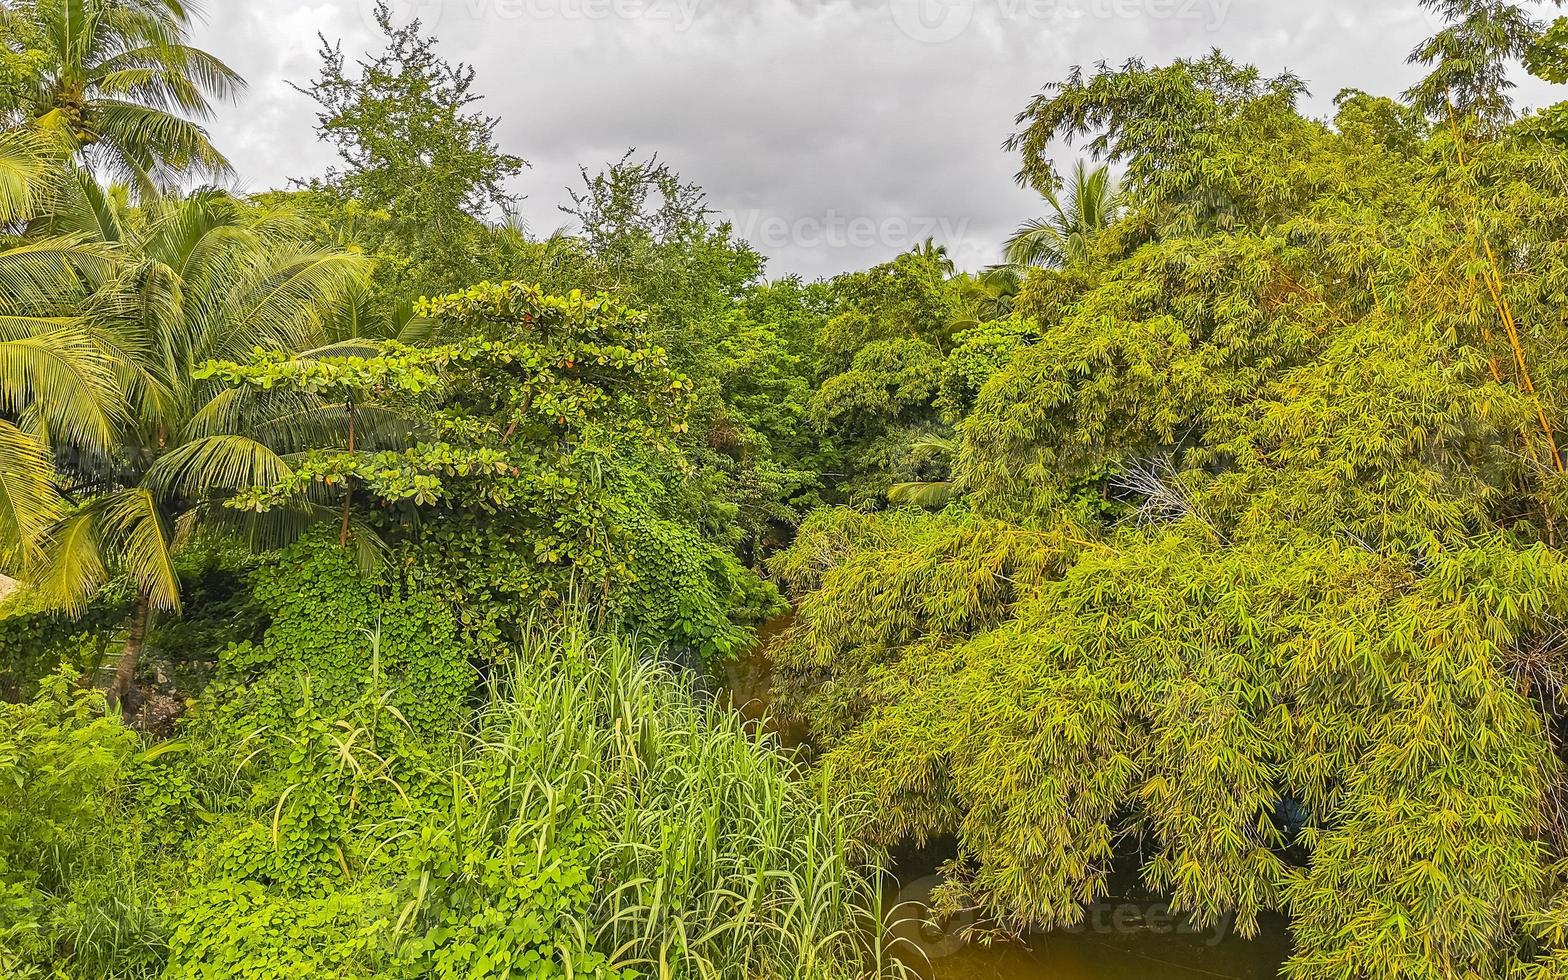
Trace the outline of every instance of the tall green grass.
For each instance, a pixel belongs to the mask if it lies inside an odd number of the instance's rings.
[[[649,977],[819,978],[868,976],[895,970],[883,957],[878,911],[882,855],[859,842],[859,830],[869,815],[864,801],[828,798],[822,780],[804,781],[774,738],[697,691],[684,673],[659,665],[632,641],[563,630],[533,636],[493,687],[453,773],[467,804],[453,812],[470,833],[520,820],[535,823],[523,831],[543,851],[552,842],[552,822],[587,814],[602,834],[602,846],[592,858],[595,892],[584,941],[609,954],[613,964]]]
[[[230,744],[191,733],[178,751],[140,752],[116,719],[83,718],[120,747],[84,809],[68,807],[48,826],[68,829],[73,853],[24,854],[19,866],[49,870],[50,914],[10,929],[8,909],[29,895],[0,891],[0,976],[43,977],[49,960],[71,977],[135,980],[157,976],[259,975],[279,962],[318,964],[312,976],[389,978],[562,976],[653,980],[856,980],[902,972],[885,953],[879,910],[884,857],[862,839],[870,814],[865,800],[828,797],[823,776],[807,776],[777,740],[699,689],[690,673],[660,664],[654,652],[627,638],[593,637],[580,628],[536,632],[492,678],[467,725],[426,742],[414,734],[384,693],[338,718],[300,710],[287,728],[257,731]],[[83,766],[82,739],[54,722],[31,736],[48,754]],[[157,753],[172,771],[127,782],[125,763]],[[42,831],[20,836],[42,848],[54,839]],[[200,824],[180,793],[200,798]],[[35,810],[40,779],[24,778]],[[63,792],[62,807],[83,794]]]

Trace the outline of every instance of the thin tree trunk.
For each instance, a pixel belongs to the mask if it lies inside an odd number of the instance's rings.
[[[135,688],[135,678],[139,657],[145,644],[146,634],[151,611],[149,598],[139,595],[128,631],[122,654],[117,666],[113,683],[109,692],[109,701],[127,711],[135,709],[128,701]]]

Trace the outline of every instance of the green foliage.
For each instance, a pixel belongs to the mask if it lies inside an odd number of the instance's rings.
[[[33,700],[0,706],[0,969],[8,975],[125,978],[850,977],[891,973],[876,926],[883,846],[952,842],[936,905],[998,935],[1075,925],[1133,853],[1145,885],[1201,925],[1291,915],[1290,980],[1545,980],[1568,965],[1568,837],[1562,752],[1568,469],[1561,444],[1568,387],[1568,172],[1563,105],[1513,123],[1507,64],[1562,82],[1568,31],[1504,0],[1427,0],[1448,23],[1411,56],[1431,71],[1399,101],[1347,89],[1328,120],[1301,115],[1302,80],[1208,57],[1076,70],[1026,106],[1010,145],[1055,213],[1019,228],[1003,266],[962,276],[936,241],[828,283],[761,283],[763,257],[711,216],[700,187],[630,152],[571,196],[578,230],[536,241],[515,222],[487,225],[521,167],[474,108],[474,74],[375,5],[387,50],[354,65],[323,39],[319,126],[344,166],[300,190],[245,200],[212,190],[158,198],[155,185],[225,164],[191,121],[239,80],[186,41],[181,4],[38,0],[0,10],[0,399],[0,566],[31,586],[0,613],[5,695]],[[795,622],[773,649],[775,708],[810,725],[814,770],[660,662],[736,657],[783,601],[746,563],[765,565],[796,599]],[[62,666],[96,667],[126,627],[112,701],[130,694],[143,648],[184,687],[220,669],[171,742],[145,746]],[[1067,194],[1053,152],[1063,139],[1087,144]],[[138,186],[101,188],[72,158],[113,167]]]
[[[1038,585],[1010,606],[987,595],[982,580],[944,563],[949,579],[879,584],[895,563],[862,539],[827,572],[807,601],[785,664],[817,666],[862,693],[858,722],[825,759],[846,789],[873,791],[879,808],[878,834],[889,840],[957,834],[961,850],[943,900],[1023,927],[1071,925],[1105,889],[1112,855],[1126,837],[1141,841],[1148,884],[1171,894],[1174,906],[1208,923],[1234,912],[1249,933],[1260,910],[1288,906],[1295,915],[1296,952],[1288,974],[1303,977],[1396,976],[1452,961],[1480,972],[1511,948],[1514,923],[1544,898],[1545,864],[1535,834],[1556,764],[1548,752],[1537,707],[1515,690],[1511,672],[1551,628],[1565,567],[1545,547],[1521,552],[1500,541],[1448,555],[1426,567],[1344,546],[1216,548],[1201,529],[1152,537],[1130,532],[1082,555],[1060,580]],[[927,613],[884,620],[853,613],[914,585]],[[930,616],[931,608],[965,603],[994,614],[990,621]],[[1275,824],[1281,799],[1303,806],[1309,816],[1299,832]],[[808,537],[790,566],[804,569],[823,543]],[[1397,929],[1399,922],[1445,923],[1442,932]],[[1292,868],[1285,844],[1306,850],[1306,865]]]
[[[314,452],[295,462],[287,478],[231,498],[229,507],[263,510],[291,506],[326,488],[343,488],[345,513],[360,490],[385,505],[408,503],[436,512],[409,527],[410,583],[429,594],[450,597],[465,631],[487,645],[516,639],[541,605],[559,607],[562,597],[575,594],[595,603],[606,618],[705,656],[718,657],[741,651],[748,638],[730,618],[736,602],[762,590],[753,576],[688,526],[663,516],[676,508],[657,477],[682,470],[672,442],[687,429],[693,382],[669,366],[667,353],[649,342],[647,317],[604,296],[548,296],[539,288],[504,282],[421,303],[424,312],[443,332],[467,339],[418,348],[386,343],[377,355],[298,359],[262,353],[249,365],[213,364],[204,370],[236,384],[267,390],[297,390],[347,403],[351,412],[392,409],[408,417],[430,416],[428,439],[405,451]]]
[[[1514,117],[1509,92],[1514,86],[1507,74],[1507,62],[1528,55],[1542,28],[1525,6],[1503,0],[1421,0],[1422,5],[1441,15],[1447,23],[1441,31],[1419,44],[1408,60],[1431,67],[1432,71],[1405,94],[1408,102],[1433,118],[1446,121],[1452,113],[1490,127],[1498,127]]]
[[[70,696],[63,676],[33,705],[7,706],[0,748],[5,839],[0,879],[8,976],[51,964],[75,975],[277,979],[303,975],[337,978],[631,976],[825,978],[864,976],[881,962],[872,918],[878,902],[878,855],[855,839],[868,814],[858,799],[829,805],[779,748],[632,642],[567,632],[531,633],[493,682],[487,705],[463,729],[422,738],[406,724],[388,673],[374,675],[357,698],[302,697],[281,724],[265,712],[203,711],[181,740],[133,759],[136,739],[116,719],[103,717],[101,695]],[[98,958],[60,923],[75,912],[50,888],[65,888],[80,903],[85,883],[146,875],[160,865],[159,848],[178,873],[159,877],[159,895],[136,891],[124,916],[153,914],[137,960]],[[101,846],[118,836],[144,844],[124,866],[108,860]],[[139,836],[153,822],[166,823],[160,839]],[[87,875],[83,861],[102,862],[104,875]]]
[[[884,698],[886,685],[902,683],[906,651],[963,637],[1007,620],[1015,603],[1065,568],[1080,546],[1068,531],[1038,532],[952,510],[934,516],[908,510],[868,515],[840,509],[818,511],[806,520],[794,545],[768,562],[771,571],[801,597],[798,622],[772,657],[782,671],[774,692],[776,710],[807,719],[817,740],[832,744],[861,722],[870,706]]]
[[[487,756],[505,763],[512,780],[537,780],[538,794],[584,808],[601,835],[592,867],[595,880],[619,883],[595,892],[590,921],[600,924],[600,948],[620,950],[614,965],[646,975],[816,978],[859,976],[881,967],[872,909],[877,907],[876,855],[854,839],[869,814],[854,797],[830,804],[810,785],[800,781],[772,736],[757,734],[716,702],[698,698],[687,681],[648,661],[634,644],[570,634],[527,644],[503,695],[491,706],[476,743]]]
[[[368,685],[365,696],[330,706],[308,694],[289,715],[286,724],[271,724],[236,743],[234,759],[256,775],[222,800],[212,828],[194,847],[192,886],[175,904],[166,976],[281,978],[291,970],[332,977],[399,976],[393,922],[400,889],[407,892],[405,848],[395,839],[382,839],[376,830],[416,813],[432,798],[428,757],[391,704],[392,698]],[[269,721],[265,712],[236,720],[240,723]]]
[[[961,428],[966,438],[956,480],[987,512],[1043,516],[1060,507],[1069,487],[1175,452],[1185,472],[1171,494],[1226,535],[1273,534],[1281,526],[1421,549],[1489,528],[1549,504],[1557,462],[1549,415],[1531,378],[1557,374],[1550,340],[1517,327],[1551,322],[1540,301],[1557,259],[1545,257],[1504,291],[1497,276],[1544,234],[1557,164],[1533,139],[1471,147],[1466,162],[1412,159],[1406,146],[1423,131],[1362,97],[1343,98],[1339,133],[1288,112],[1287,89],[1258,89],[1248,71],[1205,63],[1194,116],[1212,121],[1202,133],[1135,145],[1151,107],[1169,102],[1171,84],[1191,85],[1195,66],[1105,73],[1031,109],[1038,121],[1029,138],[1076,130],[1078,114],[1111,113],[1106,149],[1123,155],[1144,196],[1106,244],[1115,261],[1087,278],[1032,282],[1022,308],[1041,317],[1042,339],[1018,354],[985,385]],[[1185,163],[1196,150],[1208,161],[1201,173]],[[1227,234],[1194,234],[1207,226],[1230,229]]]
[[[960,421],[970,413],[979,394],[987,382],[1012,360],[1015,353],[1038,339],[1038,328],[1029,319],[1016,317],[984,323],[960,333],[954,338],[955,347],[941,366],[940,391],[937,402],[945,419],[952,422]]]
[[[796,594],[801,616],[780,650],[782,704],[810,721],[840,790],[875,795],[875,841],[956,840],[938,905],[1017,931],[1073,925],[1106,890],[1114,857],[1140,853],[1144,883],[1201,923],[1233,916],[1247,934],[1266,910],[1289,910],[1294,927],[1293,980],[1546,976],[1561,962],[1560,684],[1562,430],[1562,157],[1532,121],[1501,129],[1506,102],[1478,59],[1446,62],[1460,119],[1431,127],[1415,108],[1347,91],[1332,125],[1298,115],[1296,78],[1268,79],[1215,55],[1201,61],[1077,72],[1036,99],[1020,119],[1025,180],[1054,187],[1053,140],[1078,137],[1125,168],[1127,213],[1067,268],[1033,272],[1016,298],[1017,327],[994,323],[961,336],[942,390],[961,437],[950,486],[963,505],[936,515],[821,513],[771,566]],[[1462,31],[1518,12],[1475,4]]]
[[[79,665],[90,671],[103,662],[112,643],[114,626],[124,621],[127,610],[124,601],[107,601],[96,605],[83,617],[72,617],[62,613],[24,590],[16,593],[0,604],[0,699],[15,702],[30,700],[37,694],[39,682],[53,674],[64,664]]]
[[[593,863],[605,841],[589,810],[574,798],[572,783],[552,787],[540,781],[533,752],[519,756],[505,740],[515,733],[480,728],[486,751],[453,776],[473,780],[481,788],[476,799],[455,809],[453,821],[422,832],[413,860],[441,884],[428,913],[428,932],[410,944],[409,953],[419,975],[438,977],[498,976],[528,978],[567,976],[616,977],[627,974],[610,968],[610,957],[594,948],[589,930],[594,896]]]
[[[161,674],[171,686],[190,693],[198,693],[208,680],[218,652],[230,644],[259,638],[263,625],[246,582],[257,561],[243,546],[211,540],[185,548],[175,560],[183,594],[190,601],[186,616],[154,619],[146,634],[146,671]],[[79,616],[68,615],[34,592],[21,588],[0,605],[0,700],[31,700],[39,682],[67,663],[80,669],[83,677],[97,678],[121,651],[116,643],[135,602],[122,582],[100,592]]]
[[[806,421],[811,395],[808,336],[818,320],[807,305],[811,301],[798,282],[789,281],[757,289],[718,326],[721,335],[713,342],[712,378],[699,379],[693,434],[702,436],[701,442],[686,449],[696,469],[692,481],[699,494],[713,486],[700,518],[705,535],[718,542],[756,549],[775,528],[793,526],[811,503],[819,501],[819,448]]]
[[[487,237],[481,222],[491,209],[512,203],[505,184],[526,166],[520,158],[501,152],[493,136],[497,121],[470,109],[481,98],[473,93],[474,69],[445,61],[435,51],[435,39],[421,35],[419,22],[394,27],[387,3],[376,4],[375,20],[387,42],[384,52],[350,67],[340,47],[321,39],[322,72],[303,92],[319,104],[318,137],[336,150],[344,165],[311,185],[343,217],[351,212],[358,218],[355,240],[377,257],[376,281],[379,293],[394,301],[458,289],[475,279],[467,254]]]
[[[565,254],[563,265],[578,268],[573,284],[593,283],[648,312],[651,335],[670,352],[672,364],[694,381],[694,404],[689,430],[679,442],[691,465],[672,504],[695,522],[712,541],[752,552],[797,519],[817,483],[816,442],[802,429],[814,363],[811,342],[828,306],[822,286],[789,281],[759,284],[763,260],[749,245],[736,239],[729,224],[713,222],[703,191],[655,158],[639,161],[630,153],[591,178],[584,170],[582,190],[572,192],[572,205],[563,209],[581,225],[580,255]]]
[[[872,435],[911,418],[916,421],[929,412],[943,361],[940,350],[924,340],[907,338],[874,341],[858,348],[848,370],[828,379],[817,390],[810,409],[813,423],[823,431],[834,430],[852,438]]]
[[[630,151],[621,159],[593,177],[583,170],[583,189],[570,191],[572,203],[561,210],[578,221],[587,264],[585,278],[621,296],[625,301],[649,312],[656,341],[670,350],[681,370],[699,374],[722,362],[705,345],[723,340],[722,325],[736,302],[761,275],[763,259],[753,248],[735,239],[730,225],[712,223],[704,191],[655,158],[638,162]]]
[[[597,614],[605,622],[714,662],[743,652],[752,642],[748,627],[775,615],[784,605],[776,588],[764,582],[723,549],[705,541],[689,527],[637,508],[636,497],[605,487],[592,496],[612,508],[601,517],[608,536],[604,554],[590,556],[578,549],[568,564],[539,551],[540,538],[504,515],[473,521],[428,523],[419,543],[410,548],[407,577],[411,587],[424,594],[441,595],[454,605],[461,631],[480,650],[500,650],[519,640],[542,618],[549,619],[576,599],[594,595]]]
[[[103,260],[93,269],[92,296],[77,302],[90,315],[60,336],[28,327],[15,343],[49,368],[26,359],[4,361],[5,389],[27,396],[7,409],[38,417],[51,455],[43,479],[73,504],[50,513],[37,555],[20,570],[41,596],[76,614],[84,611],[100,588],[126,582],[133,593],[130,624],[112,692],[116,699],[131,694],[152,611],[180,612],[179,552],[204,537],[228,535],[258,547],[286,542],[319,514],[303,508],[278,521],[244,517],[215,505],[238,488],[287,475],[286,455],[302,447],[332,444],[337,435],[313,398],[230,392],[194,375],[200,363],[263,343],[310,347],[320,340],[321,314],[363,279],[363,264],[351,256],[302,248],[293,215],[254,207],[213,189],[148,201],[128,211],[125,199],[76,174],[67,183],[70,193],[46,227]],[[74,363],[29,345],[37,339],[61,342],[74,334]]]
[[[212,113],[211,98],[229,98],[245,86],[242,79],[214,56],[187,43],[192,10],[180,3],[126,3],[119,0],[21,0],[0,10],[0,123],[5,130],[30,126],[60,137],[84,164],[103,170],[116,179],[132,183],[143,196],[151,197],[193,174],[214,177],[228,176],[232,169],[198,122]]]
[[[690,531],[672,522],[633,514],[621,526],[631,579],[615,601],[625,627],[698,654],[705,660],[721,660],[744,652],[751,644],[751,631],[731,620],[752,625],[764,621],[785,608],[776,589],[762,582],[727,552],[703,541]]]
[[[845,369],[860,349],[873,341],[912,337],[922,338],[940,344],[958,307],[956,297],[947,284],[947,273],[940,261],[913,251],[866,271],[842,275],[832,282],[832,295],[842,311],[823,327],[816,342],[826,373]]]
[[[357,703],[371,691],[386,691],[388,706],[397,710],[415,732],[431,737],[451,730],[461,721],[465,702],[478,679],[474,669],[454,645],[457,629],[451,606],[436,593],[416,591],[406,594],[379,574],[365,574],[356,564],[352,553],[314,535],[277,554],[251,576],[252,600],[268,622],[260,643],[240,643],[222,654],[219,679],[237,689],[238,703],[227,706],[267,724],[289,727],[288,716],[306,701],[328,711]]]
[[[384,907],[375,901],[378,896],[333,893],[327,897],[271,896],[259,883],[225,881],[188,894],[171,940],[171,958],[162,976],[171,980],[215,980],[232,977],[247,980],[282,980],[303,976],[350,980],[388,975],[378,952],[385,939]]]
[[[36,698],[29,703],[0,703],[0,969],[12,977],[44,976],[55,960],[55,945],[70,926],[72,903],[112,852],[117,790],[136,749],[136,738],[114,717],[105,717],[103,697],[100,693],[75,689],[68,667],[44,681]]]
[[[1544,80],[1560,84],[1568,83],[1568,17],[1560,17],[1547,26],[1525,51],[1522,59],[1525,66],[1532,74]]]
[[[920,479],[927,475],[909,467],[911,444],[938,426],[937,395],[945,353],[960,318],[960,286],[949,279],[941,256],[916,250],[867,271],[840,276],[831,283],[831,293],[840,312],[824,324],[815,339],[820,380],[807,408],[807,418],[835,451],[834,464],[843,467],[839,497],[860,506],[878,506],[892,484]]]

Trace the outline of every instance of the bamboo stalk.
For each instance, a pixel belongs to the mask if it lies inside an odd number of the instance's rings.
[[[1496,310],[1505,328],[1519,373],[1521,386],[1530,396],[1536,410],[1538,420],[1546,439],[1554,468],[1560,474],[1566,470],[1553,428],[1532,379],[1519,336],[1517,324],[1503,290],[1504,284],[1500,267],[1488,237],[1483,232],[1480,237],[1489,269],[1483,277]],[[1460,167],[1467,166],[1462,137],[1450,104],[1448,116]],[[1502,382],[1498,364],[1489,351],[1490,367],[1495,381]],[[1490,348],[1492,332],[1482,325],[1483,338]]]
[[[1552,457],[1553,464],[1558,473],[1564,473],[1564,463],[1556,439],[1554,430],[1547,416],[1544,406],[1533,383],[1519,337],[1518,328],[1510,307],[1502,291],[1501,273],[1489,241],[1483,236],[1482,240],[1489,266],[1489,275],[1483,276],[1507,333],[1520,374],[1521,386],[1531,396]]]

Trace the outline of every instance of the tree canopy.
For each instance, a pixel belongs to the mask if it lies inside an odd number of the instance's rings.
[[[1526,111],[1512,101],[1517,69],[1568,82],[1568,20],[1502,0],[1430,0],[1443,25],[1410,56],[1426,75],[1402,95],[1343,90],[1322,119],[1305,110],[1306,80],[1209,54],[1075,68],[1023,103],[1008,148],[1046,212],[1024,215],[993,266],[960,272],[956,244],[926,239],[872,266],[814,282],[768,277],[765,257],[712,211],[702,187],[651,152],[588,163],[561,207],[569,226],[540,236],[509,213],[523,160],[502,149],[471,70],[378,2],[379,52],[357,59],[323,37],[320,76],[301,88],[340,164],[289,189],[248,194],[200,184],[227,174],[199,125],[240,80],[186,41],[193,10],[171,0],[37,0],[0,5],[0,569],[21,583],[0,597],[0,972],[9,977],[151,978],[904,978],[922,969],[884,893],[888,875],[940,853],[929,912],[990,943],[1079,928],[1118,890],[1158,895],[1188,925],[1290,933],[1280,972],[1291,980],[1542,980],[1568,975],[1568,445],[1568,102]]]

